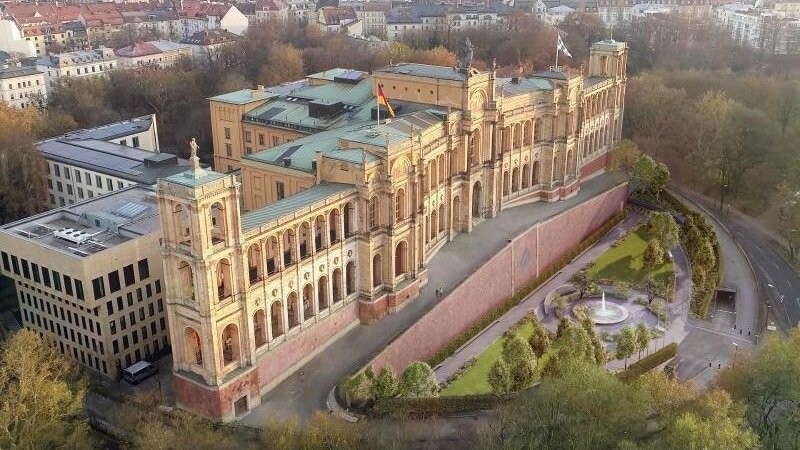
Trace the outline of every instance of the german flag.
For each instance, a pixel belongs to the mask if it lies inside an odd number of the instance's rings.
[[[378,91],[377,102],[379,106],[381,105],[385,106],[388,112],[391,117],[395,117],[395,114],[384,93],[382,89],[382,85],[378,84]]]

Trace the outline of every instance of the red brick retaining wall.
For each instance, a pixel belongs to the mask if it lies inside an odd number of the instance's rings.
[[[610,153],[604,153],[595,159],[581,166],[580,171],[580,177],[584,179],[597,172],[608,167],[610,157]]]
[[[573,248],[624,207],[627,195],[627,186],[620,185],[528,229],[501,250],[472,275],[461,283],[444,299],[382,351],[371,363],[376,370],[388,364],[399,372],[412,362],[429,358],[486,314],[512,295],[512,281],[515,290],[527,283],[543,269]]]

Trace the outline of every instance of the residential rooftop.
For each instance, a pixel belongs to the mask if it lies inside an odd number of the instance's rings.
[[[77,139],[82,140],[86,139],[107,140],[119,138],[137,134],[152,128],[154,121],[154,115],[147,115],[127,120],[99,126],[93,128],[81,129],[64,134],[59,138],[68,139]]]
[[[155,190],[151,187],[134,186],[97,197],[72,205],[55,209],[3,226],[0,232],[14,235],[18,238],[49,249],[69,254],[77,258],[85,258],[131,240],[154,233],[160,232],[159,212]]]

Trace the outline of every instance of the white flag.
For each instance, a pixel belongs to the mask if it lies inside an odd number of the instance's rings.
[[[558,34],[558,39],[557,50],[562,52],[565,55],[571,58],[572,56],[570,52],[568,50],[566,46],[560,36],[560,34]]]

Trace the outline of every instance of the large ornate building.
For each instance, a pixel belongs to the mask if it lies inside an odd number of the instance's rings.
[[[627,44],[610,40],[592,44],[587,76],[576,70],[556,69],[521,78],[497,79],[493,71],[477,71],[464,60],[462,69],[414,64],[393,65],[368,74],[338,69],[274,88],[239,91],[210,99],[217,170],[241,169],[241,185],[235,175],[203,170],[196,161],[192,170],[160,180],[158,189],[162,224],[162,246],[178,405],[215,419],[231,420],[259,404],[261,395],[359,321],[373,322],[405,305],[427,281],[426,262],[456,234],[470,232],[475,223],[493,218],[500,210],[533,201],[557,201],[575,194],[582,181],[605,170],[610,147],[620,138],[626,81]],[[397,116],[376,124],[376,115],[385,118],[388,111],[376,109],[375,91],[381,84]]]

